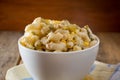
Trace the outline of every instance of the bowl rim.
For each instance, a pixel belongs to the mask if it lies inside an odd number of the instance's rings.
[[[95,48],[95,47],[99,46],[100,42],[100,40],[95,34],[95,38],[96,37],[98,42],[96,42],[98,43],[93,46],[89,48],[83,49],[85,50],[80,50],[67,52],[48,52],[36,50],[31,49],[24,46],[20,43],[20,40],[23,36],[18,39],[18,46],[22,47],[22,48],[35,53],[39,53],[50,54],[72,54],[80,52],[81,53],[87,51],[88,51]]]

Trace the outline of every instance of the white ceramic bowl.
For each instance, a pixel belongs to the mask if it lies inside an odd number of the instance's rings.
[[[20,54],[24,63],[26,68],[33,78],[35,80],[82,80],[84,76],[88,74],[92,65],[94,62],[96,58],[97,52],[98,54],[99,44],[100,42],[98,38],[97,37],[98,42],[97,44],[87,49],[81,51],[65,52],[46,52],[40,51],[29,49],[25,47],[20,44],[20,40],[19,38],[18,43]]]

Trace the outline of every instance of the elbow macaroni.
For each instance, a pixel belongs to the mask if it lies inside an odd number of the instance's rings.
[[[65,20],[60,21],[47,19],[44,19],[40,17],[37,18],[30,24],[26,26],[24,35],[23,36],[20,41],[21,44],[26,47],[31,49],[43,51],[56,52],[66,52],[79,50],[83,50],[90,47],[95,45],[98,42],[95,35],[93,34],[91,30],[88,26],[89,25],[87,25],[82,28],[75,24],[71,24],[69,21]]]

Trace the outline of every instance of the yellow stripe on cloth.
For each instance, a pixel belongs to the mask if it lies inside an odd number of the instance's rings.
[[[22,65],[19,65],[9,69],[6,74],[6,80],[21,80],[27,77],[31,77],[27,71],[24,65],[25,64],[20,64]]]

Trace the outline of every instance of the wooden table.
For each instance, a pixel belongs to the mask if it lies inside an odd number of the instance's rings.
[[[19,65],[21,62],[21,58],[20,58],[18,49],[17,45],[17,41],[20,36],[22,36],[23,33],[21,32],[5,31],[0,31],[0,80],[5,80],[5,75],[7,70],[12,67],[16,65]],[[99,52],[97,56],[97,60],[107,63],[113,64],[118,63],[120,62],[120,33],[112,33],[114,32],[110,33],[111,32],[107,33],[109,32],[105,33],[101,32],[102,33],[96,33],[99,37],[101,41],[100,46]]]

